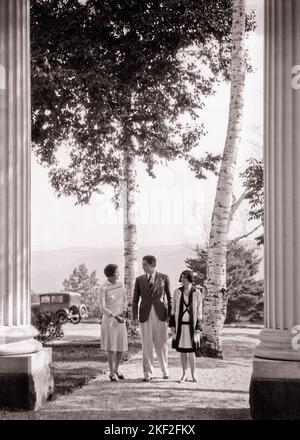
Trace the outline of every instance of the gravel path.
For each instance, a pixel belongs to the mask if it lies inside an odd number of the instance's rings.
[[[244,329],[226,328],[223,335],[224,353],[224,360],[219,360],[203,358],[197,359],[197,383],[189,382],[182,384],[177,383],[181,373],[179,355],[175,350],[169,349],[170,380],[163,380],[159,368],[156,368],[154,381],[147,383],[142,382],[142,356],[140,352],[128,362],[123,364],[121,370],[126,379],[117,383],[111,383],[108,379],[108,375],[99,375],[86,386],[68,395],[61,396],[55,400],[44,405],[42,409],[36,412],[0,412],[0,419],[88,419],[111,420],[134,419],[163,420],[174,419],[178,420],[249,419],[249,385],[251,376],[253,351],[258,342],[257,336],[260,330],[251,328]]]

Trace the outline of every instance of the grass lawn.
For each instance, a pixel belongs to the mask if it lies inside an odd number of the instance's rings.
[[[71,393],[76,389],[84,386],[92,379],[101,374],[106,374],[108,371],[107,354],[100,349],[100,344],[92,344],[60,345],[51,345],[53,362],[52,367],[52,373],[54,378],[55,388],[53,397],[53,401],[60,395]],[[123,362],[125,362],[142,349],[140,342],[129,342],[129,349],[128,353],[124,353]]]

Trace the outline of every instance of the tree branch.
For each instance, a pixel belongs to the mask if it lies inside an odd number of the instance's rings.
[[[251,235],[256,231],[262,226],[263,226],[263,223],[261,223],[248,233],[236,238],[232,240],[231,241],[235,243],[236,243],[241,240],[241,239],[246,238]]]

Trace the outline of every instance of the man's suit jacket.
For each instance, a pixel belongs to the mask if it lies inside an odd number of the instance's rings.
[[[169,277],[163,273],[156,272],[153,289],[152,292],[149,284],[148,279],[146,274],[138,277],[136,279],[133,298],[133,319],[137,319],[139,314],[139,321],[142,323],[148,321],[152,304],[159,320],[166,322],[171,313],[172,307],[172,300],[170,292],[170,288]],[[138,306],[140,297],[141,299],[140,307],[138,311]]]

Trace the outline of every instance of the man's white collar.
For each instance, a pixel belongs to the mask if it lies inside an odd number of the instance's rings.
[[[157,272],[158,271],[155,271],[151,274],[147,274],[148,281],[150,278],[151,275],[153,280],[154,280]]]

